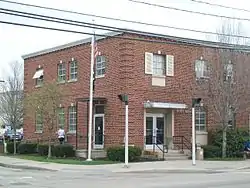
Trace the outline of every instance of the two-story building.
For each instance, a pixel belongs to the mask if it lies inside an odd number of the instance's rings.
[[[124,93],[128,94],[129,100],[129,144],[140,146],[146,149],[152,149],[155,138],[158,144],[168,143],[170,148],[174,148],[173,139],[191,141],[191,100],[193,96],[193,83],[197,75],[206,77],[206,71],[204,59],[210,59],[204,54],[204,50],[215,52],[220,46],[225,47],[225,45],[211,42],[167,36],[160,37],[127,33],[108,33],[106,37],[97,37],[97,43],[99,54],[95,62],[94,112],[93,117],[93,149],[101,149],[110,146],[124,143],[125,108],[123,103],[119,100],[118,95]],[[58,124],[64,127],[67,134],[67,141],[82,149],[87,148],[88,120],[89,79],[90,75],[91,38],[82,40],[22,56],[24,60],[24,94],[43,86],[45,81],[57,80],[59,87],[68,88],[70,92],[59,107]],[[196,113],[196,130],[198,142],[202,144],[207,144],[207,128],[213,126],[214,119],[207,109],[205,103]],[[38,118],[31,119],[24,115],[24,133],[27,139],[34,139],[46,137],[43,127],[43,122]]]

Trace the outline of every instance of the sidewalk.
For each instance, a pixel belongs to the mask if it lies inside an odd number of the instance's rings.
[[[51,163],[31,161],[32,160],[26,160],[14,158],[12,157],[0,156],[0,166],[2,167],[22,169],[42,170],[51,171],[58,171],[69,170],[78,171],[91,170],[106,171],[118,173],[122,173],[131,172],[135,173],[152,171],[156,172],[171,172],[175,173],[180,172],[185,173],[183,172],[189,173],[188,172],[192,173],[197,172],[195,173],[202,172],[225,172],[239,170],[243,169],[250,168],[250,160],[242,161],[197,161],[196,166],[192,166],[192,160],[174,161],[147,162],[141,163],[130,163],[129,168],[125,168],[123,164],[117,164],[95,165],[72,165]]]

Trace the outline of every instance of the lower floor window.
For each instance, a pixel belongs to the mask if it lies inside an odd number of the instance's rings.
[[[35,131],[38,132],[42,132],[43,128],[43,121],[42,114],[40,113],[36,113],[36,120]]]
[[[69,132],[75,132],[76,130],[76,121],[77,115],[76,108],[75,106],[71,106],[70,108],[69,106]]]
[[[196,131],[200,131],[202,132],[206,131],[206,113],[204,109],[202,108],[198,108],[197,110],[196,108],[195,119],[195,123]]]

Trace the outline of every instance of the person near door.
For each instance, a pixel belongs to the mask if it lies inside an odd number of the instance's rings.
[[[57,132],[58,138],[58,139],[61,145],[62,143],[63,145],[65,138],[65,132],[63,128],[61,126]]]

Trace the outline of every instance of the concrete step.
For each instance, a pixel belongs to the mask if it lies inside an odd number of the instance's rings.
[[[166,161],[175,160],[188,160],[189,158],[190,157],[183,155],[179,155],[181,156],[164,156],[164,158]]]

